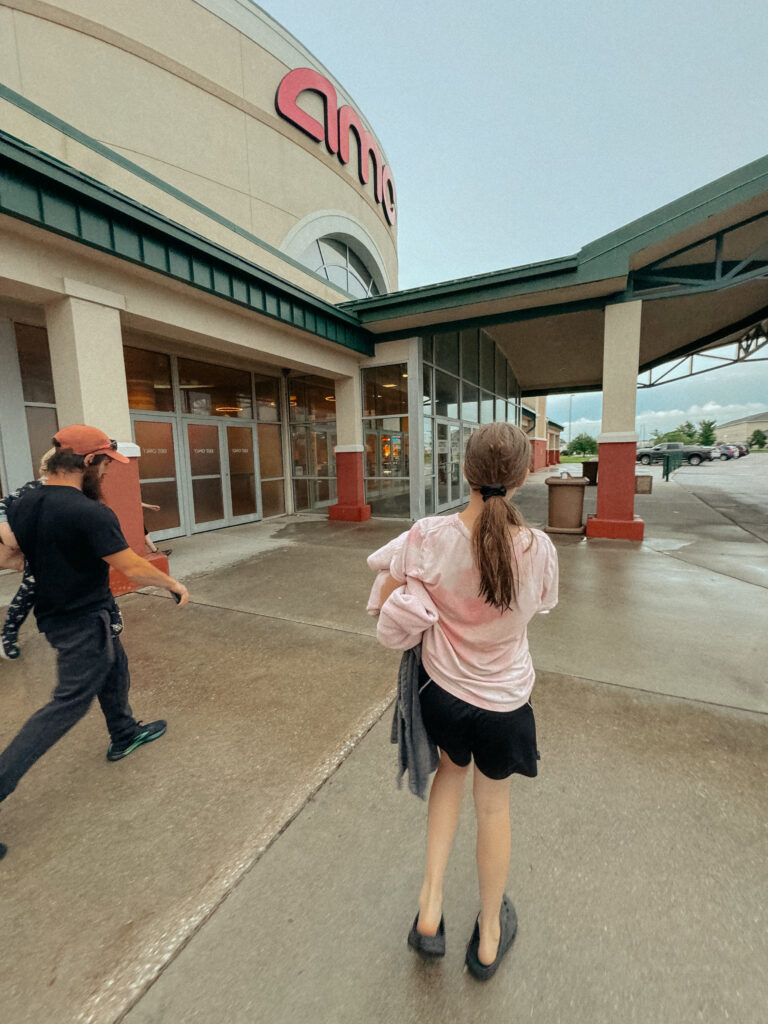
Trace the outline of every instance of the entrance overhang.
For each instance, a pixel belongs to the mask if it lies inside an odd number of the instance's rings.
[[[573,256],[347,303],[343,307],[380,341],[419,334],[483,326],[506,355],[525,396],[602,389],[605,310],[607,306],[643,299],[643,311],[638,371],[649,370],[676,357],[736,339],[768,315],[768,157],[764,157],[679,199],[583,247]]]

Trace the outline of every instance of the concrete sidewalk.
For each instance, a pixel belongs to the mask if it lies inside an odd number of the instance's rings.
[[[11,848],[0,869],[0,913],[5,941],[0,956],[0,998],[4,1024],[91,1022],[133,1021],[435,1021],[439,1019],[621,1022],[759,1021],[766,1003],[765,832],[766,677],[760,639],[765,605],[765,545],[675,483],[654,483],[654,495],[637,499],[648,530],[644,545],[556,536],[561,563],[561,604],[531,626],[531,643],[539,675],[535,697],[543,758],[540,779],[513,786],[516,838],[511,888],[521,916],[520,939],[503,974],[482,990],[459,971],[476,908],[469,823],[460,834],[448,884],[449,957],[439,969],[427,973],[408,959],[405,943],[420,880],[424,807],[393,785],[394,757],[386,736],[397,657],[378,646],[363,604],[371,578],[363,557],[408,524],[379,521],[356,525],[299,517],[174,541],[173,570],[188,581],[194,604],[182,610],[154,591],[123,599],[135,711],[144,718],[168,716],[169,735],[114,766],[105,761],[106,736],[96,710],[32,770],[0,812],[0,836]],[[0,664],[0,743],[5,743],[50,691],[54,666],[45,642],[27,627],[22,661]],[[537,474],[520,493],[520,504],[534,525],[545,518],[545,474]]]

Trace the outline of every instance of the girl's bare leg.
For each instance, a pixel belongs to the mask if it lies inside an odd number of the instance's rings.
[[[509,800],[510,779],[493,781],[474,768],[473,792],[477,821],[477,837],[476,850],[481,909],[479,920],[480,941],[478,951],[479,958],[482,963],[491,964],[496,958],[500,936],[500,910],[508,876],[511,852],[511,830]]]
[[[429,797],[427,851],[425,876],[419,899],[420,914],[417,929],[423,935],[436,935],[442,915],[443,879],[458,821],[462,797],[468,766],[461,767],[452,762],[442,750],[440,763],[432,783]]]

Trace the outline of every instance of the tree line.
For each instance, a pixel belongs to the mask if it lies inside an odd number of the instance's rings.
[[[715,427],[717,421],[704,419],[695,425],[688,420],[668,432],[652,431],[648,444],[653,445],[665,442],[680,442],[687,444],[714,445],[716,441]],[[581,433],[570,441],[565,450],[565,455],[596,455],[598,450],[597,439],[586,433]],[[747,442],[752,447],[763,449],[768,443],[768,438],[763,430],[755,429]]]

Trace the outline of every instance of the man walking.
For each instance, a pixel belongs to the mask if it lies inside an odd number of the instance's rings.
[[[130,550],[114,512],[101,502],[101,482],[111,460],[127,463],[128,459],[116,451],[118,445],[97,428],[78,424],[64,428],[54,436],[55,453],[49,458],[46,485],[28,492],[11,506],[8,520],[16,542],[30,566],[36,581],[35,612],[38,626],[57,653],[58,681],[50,702],[33,714],[0,756],[0,802],[12,793],[21,778],[43,754],[83,717],[97,696],[111,737],[106,759],[116,761],[166,733],[166,721],[143,724],[135,719],[127,699],[130,681],[126,656],[119,638],[111,629],[109,610],[114,600],[109,589],[110,565],[140,586],[160,586],[172,592],[181,606],[190,600],[186,587]],[[0,549],[0,566],[19,567],[21,557],[6,543]],[[7,848],[0,842],[0,858]]]

